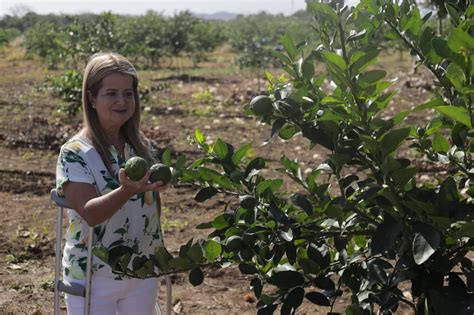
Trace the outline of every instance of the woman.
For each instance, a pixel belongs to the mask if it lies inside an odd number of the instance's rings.
[[[58,160],[57,171],[57,191],[63,195],[73,210],[69,210],[69,223],[63,257],[64,277],[65,282],[85,284],[85,263],[87,255],[87,242],[89,226],[95,226],[94,244],[106,247],[112,245],[120,244],[137,249],[137,254],[149,256],[162,243],[156,202],[159,197],[157,191],[164,188],[161,182],[149,183],[149,171],[140,181],[133,181],[126,176],[123,167],[126,160],[133,156],[140,156],[152,164],[152,158],[145,139],[139,130],[140,114],[137,73],[132,64],[121,55],[113,53],[102,53],[92,56],[85,69],[83,83],[83,129],[62,146]],[[93,268],[91,304],[91,314],[152,314],[157,296],[157,282],[155,278],[143,279],[117,279],[110,267],[96,257],[93,257]],[[67,314],[83,314],[84,299],[66,294]]]

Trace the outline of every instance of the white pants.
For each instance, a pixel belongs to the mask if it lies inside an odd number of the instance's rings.
[[[150,315],[155,314],[155,305],[157,297],[158,287],[158,280],[155,278],[114,280],[110,278],[97,277],[93,277],[91,287],[91,302],[90,315],[126,315],[130,314],[137,315]],[[68,315],[83,315],[84,309],[84,298],[67,294],[65,294]],[[85,286],[85,280],[72,280],[65,277],[63,281],[71,283],[73,282]]]

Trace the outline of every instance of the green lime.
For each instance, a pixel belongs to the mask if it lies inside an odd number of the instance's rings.
[[[271,114],[273,110],[273,103],[270,97],[264,95],[260,95],[252,99],[250,103],[250,108],[252,112],[256,115],[260,116],[267,115]]]
[[[146,173],[148,169],[148,164],[145,159],[144,159],[140,157],[131,157],[125,164],[125,172],[127,176],[131,179],[135,181],[138,181],[143,178]]]
[[[241,248],[243,244],[242,237],[241,237],[237,235],[232,235],[226,240],[226,244],[225,244],[228,250],[236,252],[241,249]]]
[[[150,179],[151,182],[161,181],[164,183],[162,184],[167,184],[171,179],[172,174],[170,168],[164,164],[158,163],[151,166],[150,169],[151,172]]]

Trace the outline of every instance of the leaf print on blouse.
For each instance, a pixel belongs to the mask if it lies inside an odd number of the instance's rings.
[[[80,142],[74,139],[71,139],[71,140],[65,143],[63,147],[63,149],[64,149],[75,152],[76,153],[80,152],[82,147]]]
[[[69,267],[67,267],[65,268],[65,272],[66,276],[70,277],[77,280],[81,280],[85,278],[85,268],[83,271],[81,267],[75,264],[74,264]]]
[[[82,226],[75,221],[77,220],[73,220],[70,224],[68,229],[67,234],[70,235],[73,240],[79,241],[81,232],[80,227]]]
[[[100,224],[94,227],[94,234],[96,242],[101,242],[105,233],[106,229],[106,225],[104,224]]]
[[[102,174],[102,177],[106,183],[105,187],[103,188],[101,192],[104,194],[113,190],[119,188],[120,184],[116,178],[112,178],[108,173],[107,171],[103,170],[99,172]]]
[[[151,237],[152,241],[155,240],[160,239],[160,234],[161,236],[160,230],[160,226],[158,222],[159,221],[159,217],[157,212],[155,212],[151,217],[151,218],[145,215],[142,215],[142,218],[144,218],[143,236],[144,235]]]
[[[125,161],[123,157],[118,153],[114,146],[109,146],[109,151],[110,155],[109,155],[111,163],[112,164],[117,164],[120,166],[118,167],[123,167],[125,163]],[[126,143],[125,150],[129,149]]]
[[[79,163],[82,167],[86,168],[86,163],[84,160],[77,152],[73,151],[66,151],[65,154],[62,155],[62,163],[63,165],[67,163]]]
[[[143,192],[136,194],[136,198],[131,198],[130,201],[136,201],[140,200],[142,209],[145,203],[145,193]]]

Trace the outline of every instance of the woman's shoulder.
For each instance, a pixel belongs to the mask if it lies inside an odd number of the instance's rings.
[[[84,135],[80,133],[78,133],[72,137],[63,144],[61,148],[61,151],[71,151],[77,153],[83,152],[85,153],[94,148],[90,140]]]

